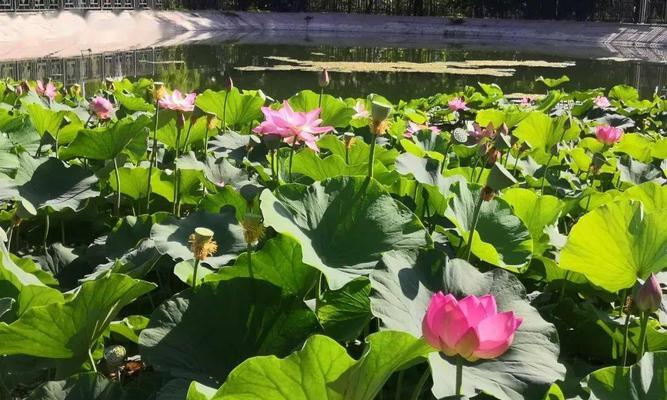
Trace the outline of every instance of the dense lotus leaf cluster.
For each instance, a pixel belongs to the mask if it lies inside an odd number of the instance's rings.
[[[544,94],[507,95],[494,83],[462,88],[459,92],[391,102],[380,95],[343,99],[328,95],[325,83],[318,92],[303,90],[288,99],[272,99],[260,91],[234,88],[190,94],[148,79],[109,81],[87,99],[78,87],[64,88],[57,83],[0,81],[0,399],[266,399],[440,399],[459,394],[476,399],[667,399],[667,317],[659,301],[667,267],[667,100],[663,97],[642,99],[632,86],[566,92],[561,86],[573,84],[564,79],[542,79]],[[423,319],[435,293],[456,305],[483,298],[494,314],[517,316],[503,349],[462,360],[451,347],[441,352],[431,346],[444,327],[428,325],[431,341],[424,340]]]

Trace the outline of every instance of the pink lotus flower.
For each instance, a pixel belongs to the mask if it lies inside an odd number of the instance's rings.
[[[366,109],[363,101],[359,100],[359,102],[358,100],[353,108],[354,109],[356,113],[351,117],[355,119],[362,118],[368,118],[370,114],[368,110]]]
[[[597,107],[601,109],[605,109],[609,107],[611,105],[610,102],[607,97],[603,96],[597,96],[593,101],[593,102]]]
[[[427,124],[419,124],[409,121],[407,130],[404,133],[404,137],[408,138],[412,138],[416,134],[421,131],[430,130],[434,134],[438,134],[442,131],[438,127],[434,126],[430,126]]]
[[[480,142],[485,138],[491,138],[495,137],[496,133],[493,125],[490,121],[487,127],[483,128],[475,121],[472,125],[472,131],[468,132],[470,136],[474,138],[476,142]]]
[[[431,299],[422,324],[422,329],[425,340],[432,346],[448,356],[459,355],[469,361],[475,361],[479,359],[491,359],[496,358],[506,352],[513,340],[514,334],[524,319],[516,316],[513,312],[497,312],[495,297],[491,294],[478,297],[471,294],[458,302],[452,294],[445,295],[441,292],[437,292]]]
[[[524,107],[528,107],[532,105],[532,103],[535,99],[534,96],[526,96],[522,97],[519,103],[520,105]]]
[[[196,97],[196,93],[191,93],[184,97],[180,91],[174,90],[171,95],[165,94],[158,102],[159,106],[164,109],[167,109],[184,113],[185,112],[191,112],[194,110],[194,106]]]
[[[110,119],[113,111],[113,105],[110,101],[105,98],[100,96],[96,96],[89,102],[89,106],[90,112],[96,116],[100,120],[106,120]]]
[[[36,87],[36,91],[40,96],[44,96],[48,98],[52,101],[54,100],[57,94],[57,90],[54,84],[50,82],[48,82],[45,86],[44,84],[41,80],[37,80],[36,82],[37,86]]]
[[[461,98],[454,98],[448,102],[448,106],[451,111],[456,111],[467,110],[468,108],[465,101]]]
[[[595,133],[598,140],[606,145],[612,145],[615,143],[620,141],[623,136],[623,130],[619,128],[606,125],[600,125],[595,128]]]
[[[319,152],[319,149],[316,144],[316,136],[333,130],[333,126],[319,126],[322,121],[319,117],[321,109],[317,108],[309,112],[295,112],[285,99],[282,109],[274,110],[269,107],[261,107],[266,120],[252,130],[259,135],[273,135],[281,137],[285,143],[292,145],[296,142],[296,144],[303,142],[314,151]]]

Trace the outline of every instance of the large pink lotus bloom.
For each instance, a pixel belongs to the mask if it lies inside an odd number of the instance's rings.
[[[368,110],[366,109],[363,101],[359,100],[359,102],[358,100],[353,108],[354,109],[356,113],[351,117],[353,118],[368,118],[370,114]]]
[[[95,96],[89,103],[90,112],[96,116],[100,120],[106,120],[110,119],[113,111],[113,104],[109,100],[105,98],[100,96]]]
[[[159,106],[164,109],[182,112],[192,112],[194,109],[195,101],[196,97],[196,93],[190,93],[185,98],[179,90],[175,90],[170,94],[172,95],[166,94],[158,101]]]
[[[36,91],[40,96],[44,96],[50,99],[50,100],[54,100],[57,94],[57,90],[54,84],[50,82],[48,82],[45,86],[44,84],[41,80],[37,80],[36,82],[37,86],[36,87]]]
[[[451,111],[456,111],[467,110],[468,108],[465,101],[463,99],[459,98],[454,98],[448,102],[448,106]]]
[[[472,130],[468,132],[470,136],[474,138],[476,142],[480,142],[485,138],[494,138],[496,134],[495,129],[492,122],[491,122],[484,128],[480,126],[476,121],[472,125]]]
[[[612,145],[617,142],[620,141],[623,135],[623,130],[620,128],[614,127],[607,125],[600,125],[595,128],[595,134],[598,140],[606,145]]]
[[[323,122],[319,117],[321,109],[317,108],[309,112],[295,112],[285,99],[282,109],[274,110],[269,107],[262,107],[262,112],[265,117],[265,121],[253,129],[254,132],[263,135],[273,135],[281,137],[285,143],[292,145],[296,142],[296,144],[303,142],[314,151],[319,152],[319,149],[316,144],[317,136],[327,132],[333,131],[333,126],[318,126]]]
[[[404,133],[404,137],[408,138],[412,138],[416,134],[421,131],[430,130],[434,134],[438,134],[442,131],[436,126],[430,126],[427,124],[419,124],[409,121],[407,129]]]
[[[607,97],[603,96],[597,96],[593,101],[593,102],[597,107],[601,109],[605,109],[609,107],[611,105],[610,102]]]
[[[431,299],[422,324],[423,336],[430,345],[449,356],[459,355],[469,361],[475,361],[479,359],[491,359],[496,358],[505,353],[513,341],[515,333],[524,319],[516,316],[513,312],[506,312],[498,313],[494,296],[489,294],[479,297],[470,295],[459,301],[451,294],[445,295],[441,292],[437,292]]]

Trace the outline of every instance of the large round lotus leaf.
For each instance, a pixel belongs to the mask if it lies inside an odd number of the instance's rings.
[[[72,376],[64,380],[47,382],[35,389],[27,399],[30,400],[117,400],[122,398],[122,389],[120,385],[107,379],[103,375],[92,372],[88,372]]]
[[[583,381],[585,389],[590,392],[589,400],[636,400],[663,399],[667,398],[667,350],[653,353],[646,353],[638,363],[630,367],[612,366],[600,369],[588,375]]]
[[[176,295],[162,304],[152,314],[150,324],[140,335],[140,351],[144,359],[160,371],[169,373],[174,377],[193,379],[210,386],[218,387],[234,367],[249,357],[260,355],[272,355],[285,356],[317,329],[317,322],[313,312],[309,310],[300,298],[283,295],[278,287],[264,281],[246,278],[237,278],[226,281],[209,282],[197,287],[196,293],[189,289]]]
[[[75,138],[67,147],[60,150],[61,157],[67,159],[75,157],[83,157],[98,160],[110,160],[114,158],[126,148],[133,150],[145,150],[146,142],[149,132],[147,127],[150,122],[150,118],[144,115],[136,119],[129,117],[123,119],[114,124],[107,126],[90,129],[84,129],[80,130]]]
[[[638,278],[645,279],[652,273],[660,272],[667,264],[667,209],[657,209],[648,213],[639,201],[620,199],[603,205],[583,216],[572,228],[565,246],[561,252],[559,261],[561,268],[581,273],[593,283],[612,292],[633,286]]]
[[[189,238],[199,226],[210,229],[214,232],[213,240],[217,241],[218,251],[204,261],[215,268],[221,266],[236,258],[238,254],[246,249],[242,228],[238,223],[233,209],[225,208],[218,214],[211,214],[204,212],[195,212],[182,219],[172,217],[154,225],[151,229],[150,238],[155,241],[156,247],[161,254],[167,254],[175,260],[189,260],[194,258],[189,243]]]
[[[386,193],[376,181],[358,177],[338,177],[315,183],[309,186],[290,184],[279,187],[274,194],[267,190],[261,194],[261,209],[266,223],[277,231],[294,237],[301,243],[304,263],[323,271],[332,290],[338,289],[357,277],[369,274],[385,251],[395,249],[418,248],[429,243],[430,239],[421,222],[409,209]]]
[[[497,359],[463,363],[463,393],[470,397],[483,392],[502,400],[537,399],[544,395],[552,383],[564,377],[565,369],[558,361],[559,349],[557,333],[553,325],[545,321],[526,299],[525,288],[515,276],[504,270],[498,269],[485,273],[481,273],[465,261],[458,259],[450,260],[442,267],[444,256],[433,252],[418,255],[411,252],[392,252],[385,253],[382,260],[385,269],[377,269],[371,275],[371,283],[374,291],[371,297],[371,305],[374,315],[381,319],[387,329],[407,331],[416,336],[422,336],[421,323],[427,309],[429,300],[435,291],[454,294],[459,299],[471,293],[478,296],[490,293],[494,295],[500,311],[513,311],[524,319],[509,350]],[[437,399],[455,394],[454,379],[456,368],[455,359],[442,356],[438,353],[431,353],[429,361],[433,375],[443,379],[435,379],[432,390]]]
[[[648,212],[667,208],[667,187],[653,182],[646,182],[630,188],[621,194],[624,198],[638,200],[642,202],[645,211]]]
[[[86,199],[98,196],[99,192],[94,186],[98,181],[97,177],[90,172],[79,166],[67,166],[61,161],[55,158],[35,160],[26,153],[22,153],[19,157],[19,170],[13,182],[7,178],[0,179],[0,199],[21,201],[25,209],[35,215],[38,209],[49,208],[55,211],[61,211],[65,209],[79,210]]]
[[[497,197],[490,201],[486,201],[482,203],[473,239],[472,254],[486,262],[513,271],[520,271],[529,263],[532,254],[533,242],[528,228],[514,213],[509,204],[503,199]],[[449,187],[454,196],[449,202],[449,207],[444,215],[455,224],[457,232],[466,242],[473,224],[474,209],[480,195],[480,190],[475,185],[458,182]]]
[[[402,332],[385,331],[372,334],[366,338],[366,350],[358,361],[353,359],[347,354],[346,349],[328,336],[315,335],[309,338],[302,349],[293,353],[283,360],[272,356],[255,357],[247,360],[234,369],[225,383],[212,399],[301,400],[373,400],[394,372],[407,367],[426,356],[432,349],[421,340]]]
[[[228,92],[222,91],[216,92],[209,89],[196,97],[196,106],[205,112],[215,114],[220,121],[224,120],[224,124],[231,127],[240,127],[252,123],[253,121],[261,118],[261,108],[264,104],[265,100],[263,96],[258,92],[250,92],[242,94],[238,89],[234,88]]]

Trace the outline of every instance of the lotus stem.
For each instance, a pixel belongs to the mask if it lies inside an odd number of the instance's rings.
[[[96,373],[98,372],[97,369],[96,364],[94,358],[92,354],[91,348],[88,349],[88,354],[90,362],[91,362],[91,366],[94,372]]]
[[[321,110],[322,104],[322,100],[324,93],[324,87],[322,87],[320,91],[318,102],[318,108],[320,108]]]
[[[180,139],[182,131],[182,127],[180,125],[177,129],[177,133],[175,147],[175,155],[174,162],[176,162],[180,155]]]
[[[404,370],[402,370],[398,373],[396,389],[394,399],[397,400],[401,400],[402,387],[404,375]]]
[[[627,366],[627,348],[628,340],[629,328],[630,316],[630,312],[627,312],[624,324],[624,334],[622,347],[623,357],[623,366]]]
[[[194,265],[193,276],[193,284],[192,282],[193,291],[196,291],[197,283],[198,283],[197,278],[198,266],[199,268],[200,261],[199,259],[195,259]]]
[[[270,153],[271,169],[272,179],[275,185],[279,184],[278,183],[277,175],[276,170],[277,166],[276,165],[276,151],[277,150],[273,149],[269,151],[271,152]]]
[[[41,156],[41,149],[44,143],[44,136],[43,134],[40,138],[39,145],[38,143],[38,148],[36,149],[35,156],[33,157],[38,158]]]
[[[430,376],[431,375],[431,371],[428,365],[427,366],[424,372],[417,383],[413,392],[410,398],[412,400],[418,400],[419,397],[423,389],[423,387]]]
[[[174,172],[174,183],[173,198],[173,202],[172,211],[174,215],[178,216],[178,198],[180,182],[180,176],[178,168],[176,168]]]
[[[249,271],[249,275],[251,279],[254,279],[254,276],[252,266],[252,246],[249,242],[247,245],[247,247],[248,265]]]
[[[460,396],[464,393],[462,393],[463,363],[463,358],[459,356],[457,356],[456,361],[456,386],[455,391],[456,389],[455,395]]]
[[[208,146],[209,132],[209,124],[207,123],[204,140],[204,149],[203,147],[204,158],[206,158]]]
[[[376,142],[377,138],[375,134],[372,132],[369,155],[369,157],[368,178],[371,179],[373,178],[373,174],[375,154],[375,150]]]
[[[186,135],[183,148],[184,150],[184,152],[186,152],[189,144],[190,134],[191,136],[191,131],[192,127],[194,124],[191,120],[186,134]]]
[[[444,155],[442,163],[441,172],[442,174],[445,171],[448,163],[448,156],[449,150],[452,144],[452,139],[451,137],[449,142],[448,142],[446,147],[443,153]]]
[[[293,142],[290,151],[289,159],[289,163],[288,170],[289,168],[288,175],[291,183],[293,179],[292,175],[292,171],[293,155],[294,155],[297,143],[297,139],[295,135],[293,138]]]
[[[116,200],[116,206],[115,213],[116,217],[118,217],[120,213],[121,193],[121,182],[118,165],[117,162],[116,157],[113,158],[113,163],[116,182],[117,187]]]
[[[466,250],[466,261],[469,261],[471,256],[472,251],[472,247],[475,229],[478,222],[480,212],[483,199],[481,195],[480,195],[475,206],[473,214],[473,223],[470,230]]]
[[[13,235],[15,227],[12,224],[8,230],[7,236],[8,234],[7,247],[8,251],[11,252],[12,240]]]
[[[47,249],[47,241],[49,233],[50,227],[50,217],[47,210],[47,212],[45,216],[45,227],[43,239],[43,240],[44,251],[46,255]]]
[[[226,90],[225,93],[225,97],[223,103],[223,108],[222,127],[223,133],[225,133],[227,128],[226,121],[226,109],[229,90]]]
[[[65,244],[66,239],[65,232],[65,227],[64,220],[62,219],[60,220],[61,236],[61,241],[64,246]]]
[[[514,176],[514,174],[517,170],[518,162],[520,158],[521,154],[521,152],[519,151],[517,151],[517,156],[516,156],[512,172]],[[517,176],[515,175],[515,177],[519,177]]]
[[[545,183],[546,181],[546,177],[548,173],[549,165],[553,157],[553,154],[551,154],[547,162],[541,184],[540,193],[543,194],[544,190]]]
[[[642,312],[640,318],[640,322],[641,324],[639,341],[637,359],[638,360],[642,358],[645,350],[646,339],[647,327],[649,319],[649,312]]]
[[[56,131],[54,139],[55,139],[55,158],[58,159],[59,159],[59,153],[58,155],[59,149],[59,136],[60,126],[59,126]]]
[[[150,214],[150,201],[152,189],[151,181],[152,171],[157,160],[157,135],[159,116],[159,105],[156,99],[155,105],[156,109],[155,114],[155,123],[153,132],[151,156],[149,162],[149,167],[147,181],[147,191],[146,212]]]
[[[570,272],[568,269],[565,273],[559,296],[559,304],[564,299],[565,291],[568,280],[570,273]]]

